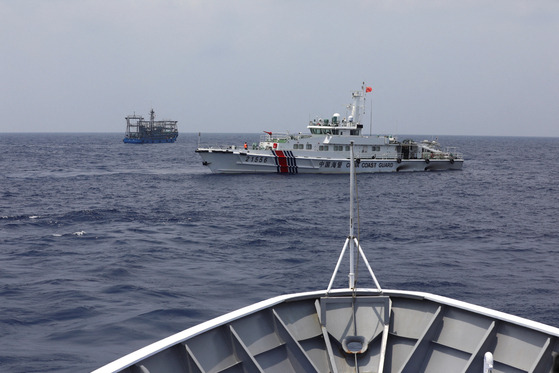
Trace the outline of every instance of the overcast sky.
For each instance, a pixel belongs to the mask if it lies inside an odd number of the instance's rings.
[[[218,132],[305,131],[309,118],[330,117],[335,111],[343,115],[352,90],[359,89],[363,81],[374,90],[367,95],[367,110],[372,101],[373,132],[395,134],[462,135],[559,136],[559,0],[362,0],[220,0],[0,0],[0,132],[125,132],[125,116],[134,113],[146,116],[153,107],[158,119],[178,119],[180,132]]]

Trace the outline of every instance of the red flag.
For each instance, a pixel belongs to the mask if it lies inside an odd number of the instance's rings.
[[[371,92],[372,92],[372,87],[366,87],[366,93]]]

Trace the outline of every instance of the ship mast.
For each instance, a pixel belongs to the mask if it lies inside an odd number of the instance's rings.
[[[152,108],[150,112],[150,130],[153,131],[154,127],[155,116],[153,108]]]
[[[355,176],[354,148],[353,140],[350,144],[350,206],[349,229],[349,237],[348,235],[350,254],[349,252],[350,260],[350,269],[348,277],[349,279],[349,289],[355,289],[355,256],[354,254],[355,250],[354,241],[355,239],[353,226],[354,212],[354,204]]]
[[[356,278],[355,268],[356,258],[356,254],[361,256],[373,280],[378,291],[382,294],[382,289],[379,284],[373,271],[357,239],[354,235],[354,211],[355,173],[354,144],[352,141],[350,144],[350,207],[349,234],[346,240],[327,289],[326,294],[330,292],[345,252],[349,246],[350,250],[349,257],[350,264],[349,279],[349,287],[351,290],[355,290]]]
[[[362,108],[363,104],[362,103],[364,95],[363,91],[356,91],[352,93],[353,103],[351,106],[351,118],[352,116],[354,124],[359,124],[360,122],[360,117],[362,110],[363,112]]]

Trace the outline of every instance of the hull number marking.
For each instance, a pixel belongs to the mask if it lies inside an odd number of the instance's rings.
[[[260,156],[247,156],[245,160],[245,162],[260,163],[267,163],[268,161],[268,157]]]

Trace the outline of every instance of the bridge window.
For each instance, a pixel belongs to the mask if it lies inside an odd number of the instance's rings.
[[[312,144],[307,143],[306,145],[306,149],[308,150],[312,150]]]

